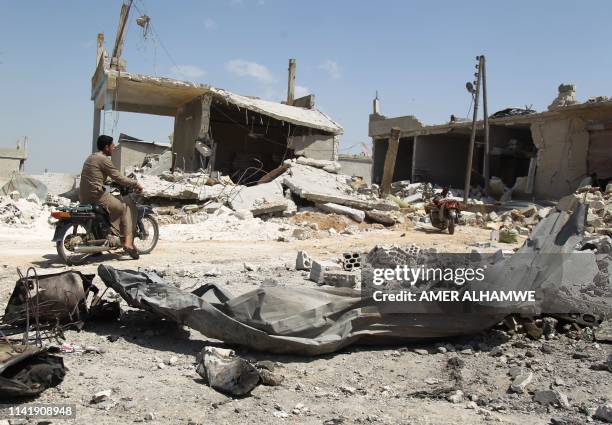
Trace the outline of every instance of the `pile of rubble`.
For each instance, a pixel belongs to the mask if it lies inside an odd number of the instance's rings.
[[[163,206],[169,202],[188,201],[194,204],[180,207],[184,215],[203,209],[208,210],[224,206],[239,214],[248,213],[256,217],[263,216],[292,216],[298,211],[298,206],[314,207],[323,212],[344,215],[359,223],[367,220],[389,226],[403,221],[403,217],[399,212],[400,207],[392,200],[381,200],[373,190],[359,190],[353,187],[354,180],[349,176],[338,174],[340,165],[333,161],[314,160],[301,157],[297,159],[286,160],[283,164],[260,179],[258,184],[251,186],[236,184],[227,176],[215,176],[204,172],[190,173],[164,171],[156,176],[138,169],[132,173],[144,186],[143,196]]]
[[[47,218],[49,214],[49,210],[48,206],[42,203],[35,194],[31,194],[26,198],[21,198],[19,192],[15,191],[8,196],[0,196],[0,224],[7,225],[13,227],[28,227],[32,225],[41,217]]]

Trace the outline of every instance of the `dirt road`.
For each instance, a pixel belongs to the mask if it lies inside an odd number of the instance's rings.
[[[589,370],[589,362],[605,358],[607,348],[561,338],[544,342],[553,348],[552,355],[541,352],[543,341],[528,341],[522,336],[510,336],[497,331],[458,340],[433,342],[425,347],[431,353],[425,356],[412,351],[415,346],[387,347],[354,347],[335,354],[316,358],[271,355],[238,350],[245,358],[275,361],[276,371],[285,376],[283,384],[277,387],[258,386],[250,397],[233,400],[207,387],[195,371],[195,355],[208,343],[220,344],[194,331],[165,322],[142,312],[129,309],[117,323],[89,323],[82,332],[66,332],[66,344],[99,347],[103,354],[64,354],[64,360],[69,370],[64,381],[59,387],[45,391],[37,401],[43,403],[75,403],[78,410],[76,424],[110,424],[149,421],[162,424],[269,424],[273,423],[336,424],[486,424],[491,423],[548,424],[553,416],[586,418],[577,407],[583,402],[590,406],[596,398],[612,391],[612,384],[603,382],[601,372]],[[307,250],[313,258],[332,259],[347,251],[367,251],[377,244],[417,245],[449,252],[466,252],[470,243],[488,240],[488,231],[462,226],[455,236],[412,229],[382,230],[288,242],[266,241],[201,241],[179,242],[162,239],[154,252],[136,261],[108,254],[78,269],[93,273],[101,262],[120,268],[153,268],[163,273],[166,279],[184,288],[207,282],[224,284],[234,294],[253,289],[265,279],[273,279],[282,284],[313,286],[302,273],[293,270],[297,250]],[[0,235],[0,299],[5,303],[16,279],[15,267],[25,268],[30,265],[55,271],[65,268],[59,264],[51,241],[51,230],[34,234],[11,230]],[[538,390],[553,386],[567,394],[573,407],[568,410],[544,407],[534,402],[529,394],[508,394],[509,369],[515,366],[527,368],[534,374],[533,384]],[[464,399],[456,404],[435,395],[432,389],[450,385],[451,379],[447,363],[452,356],[463,359]],[[112,389],[112,403],[89,404],[93,393]],[[503,347],[503,356],[493,357],[487,352],[494,346]],[[591,360],[576,360],[571,355],[577,351],[588,353]],[[244,263],[248,263],[252,271],[245,270]]]

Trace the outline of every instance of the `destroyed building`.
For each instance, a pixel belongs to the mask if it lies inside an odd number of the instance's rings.
[[[123,173],[125,173],[128,167],[140,166],[148,155],[160,155],[171,149],[170,145],[149,141],[145,141],[128,136],[124,134],[120,134],[117,147],[114,150],[112,154],[112,163]]]
[[[94,103],[93,151],[100,128],[102,111],[121,111],[174,117],[174,128],[172,150],[174,166],[186,171],[194,171],[201,168],[227,175],[236,181],[248,174],[252,182],[277,167],[286,159],[298,156],[327,160],[336,160],[338,155],[339,136],[343,133],[342,127],[325,114],[314,107],[314,96],[310,95],[293,100],[295,84],[295,61],[290,61],[289,85],[287,102],[280,103],[239,95],[203,84],[172,79],[127,73],[118,58],[110,58],[102,46],[103,37],[98,37],[97,67],[92,79],[91,99]]]
[[[583,103],[576,103],[574,94],[568,97],[567,91],[572,85],[560,85],[560,96],[551,104],[548,111],[538,113],[528,109],[509,108],[489,116],[490,146],[490,175],[499,177],[507,187],[514,188],[513,193],[530,198],[555,199],[574,192],[585,178],[595,173],[599,179],[609,179],[612,175],[612,101],[606,97],[595,98]],[[398,151],[392,181],[409,180],[415,182],[429,182],[463,189],[472,122],[453,120],[446,124],[424,126],[415,116],[388,118],[380,114],[378,99],[374,99],[374,111],[369,117],[369,135],[373,141],[372,183],[381,183],[391,127],[399,127],[401,131]],[[484,122],[479,120],[476,124],[476,141],[473,160],[472,184],[483,186],[484,138]]]
[[[19,144],[19,141],[14,149],[5,149],[7,148],[0,149],[0,180],[5,181],[9,179],[12,174],[22,172],[24,168],[24,166],[27,156],[25,145],[25,140]]]

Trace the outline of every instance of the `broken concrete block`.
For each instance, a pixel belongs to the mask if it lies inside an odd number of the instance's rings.
[[[203,211],[210,214],[215,212],[223,206],[223,204],[216,202],[210,202],[202,207]]]
[[[527,208],[520,211],[524,217],[530,217],[535,215],[538,211],[537,207],[534,205],[532,205]]]
[[[541,208],[539,209],[537,214],[540,219],[542,219],[546,218],[552,209],[552,207],[547,207],[545,208]]]
[[[371,210],[365,213],[367,218],[375,222],[380,223],[384,225],[393,225],[400,220],[397,214],[391,211]]]
[[[493,211],[491,211],[488,215],[488,220],[492,221],[494,222],[499,220],[499,218],[498,214]]]
[[[242,396],[250,393],[258,384],[260,380],[260,376],[256,368],[250,363],[244,359],[235,355],[233,350],[210,347],[205,347],[200,354],[196,372],[205,379],[210,387],[225,394],[236,396]]]
[[[309,280],[313,281],[319,284],[324,283],[324,276],[327,271],[337,270],[339,271],[341,270],[340,266],[336,263],[329,261],[313,261],[310,271]]]
[[[231,214],[241,220],[246,220],[251,219],[254,217],[252,213],[248,210],[236,210]]]
[[[460,403],[464,401],[464,395],[463,391],[460,390],[456,390],[454,393],[449,396],[448,397],[448,401],[452,402],[450,403],[456,404]]]
[[[533,373],[529,371],[524,371],[517,375],[513,380],[510,386],[510,390],[517,393],[523,393],[526,387],[526,386],[530,384],[533,378]]]
[[[324,272],[324,284],[331,286],[340,287],[348,287],[353,288],[356,284],[356,275],[350,272],[339,270],[332,270]]]
[[[344,271],[351,271],[361,267],[361,254],[356,252],[351,253],[343,253],[342,264]]]
[[[277,212],[281,212],[287,209],[288,203],[284,195],[283,189],[279,181],[274,180],[270,182],[248,187],[242,187],[234,194],[230,197],[229,202],[230,207],[234,210],[250,210],[254,216]]]
[[[581,199],[577,194],[572,194],[564,197],[559,200],[556,207],[560,211],[573,211],[579,204]]]
[[[308,230],[303,228],[297,228],[299,229],[294,229],[291,236],[298,240],[305,240],[309,238],[311,236]]]
[[[574,84],[560,84],[558,88],[558,95],[548,107],[549,111],[557,109],[578,103],[576,96],[576,89]]]
[[[303,157],[299,157],[295,160],[298,164],[310,166],[322,169],[330,173],[337,173],[341,170],[341,165],[339,162],[327,160],[320,160],[311,158]]]
[[[113,390],[109,389],[107,390],[99,391],[93,395],[90,401],[90,403],[95,404],[103,402],[109,400],[111,396]]]
[[[604,209],[606,205],[602,200],[597,200],[591,200],[589,204],[590,208],[597,211],[598,210]]]
[[[600,217],[593,213],[589,212],[587,215],[587,220],[586,218],[587,225],[595,227],[601,227],[605,226],[603,221]]]
[[[612,193],[612,183],[608,183],[606,186],[605,193],[607,194]]]
[[[337,204],[331,203],[324,203],[322,204],[316,204],[317,208],[323,211],[336,214],[345,215],[357,222],[361,222],[364,220],[366,213],[363,211],[359,210],[349,207]]]
[[[297,257],[296,260],[296,270],[304,270],[308,271],[311,270],[312,265],[312,261],[306,251],[298,251]]]
[[[518,234],[522,236],[527,236],[530,234],[530,230],[529,229],[525,227],[520,226],[518,227],[517,228]]]
[[[418,193],[414,193],[416,194],[409,195],[402,199],[405,202],[411,204],[412,204],[423,201],[422,200],[422,194]]]
[[[372,209],[389,210],[399,210],[399,206],[392,201],[376,199],[363,199],[357,195],[350,185],[346,181],[346,176],[331,174],[316,168],[302,165],[294,162],[290,162],[290,168],[281,176],[276,181],[281,181],[283,185],[288,187],[295,195],[315,203],[331,203],[343,205],[364,210]]]
[[[602,322],[594,331],[594,336],[596,341],[603,342],[608,342],[612,343],[612,319],[610,319]]]
[[[599,406],[595,412],[595,413],[594,417],[603,421],[610,423],[612,423],[612,402],[607,402],[607,403]]]
[[[566,395],[555,389],[556,390],[551,390],[535,391],[533,400],[545,406],[547,406],[551,404],[566,409],[570,407],[570,404]]]

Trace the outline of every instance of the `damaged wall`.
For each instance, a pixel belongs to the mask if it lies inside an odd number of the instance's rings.
[[[537,149],[537,166],[535,182],[535,196],[542,198],[559,198],[576,190],[581,180],[587,175],[587,154],[589,142],[589,134],[585,125],[585,120],[577,116],[570,116],[536,122],[531,125],[532,138]]]
[[[112,153],[112,163],[124,174],[127,167],[134,166],[141,166],[146,156],[151,155],[161,154],[169,150],[171,147],[152,143],[147,143],[126,141],[122,141]]]
[[[300,136],[292,136],[288,138],[289,148],[294,150],[295,155],[302,155],[309,158],[324,160],[337,160],[337,137],[329,134],[307,134]]]
[[[210,117],[210,106],[212,99],[212,94],[205,94],[194,99],[188,102],[179,108],[175,117],[175,121],[173,137],[173,153],[176,153],[176,166],[184,170],[190,171],[199,168],[199,159],[196,155],[195,146],[195,142],[199,140],[205,140],[208,136]]]
[[[370,184],[372,179],[371,170],[372,172],[372,158],[370,157],[354,155],[338,155],[338,161],[341,165],[341,173],[346,175],[359,177],[363,178],[366,183]]]

